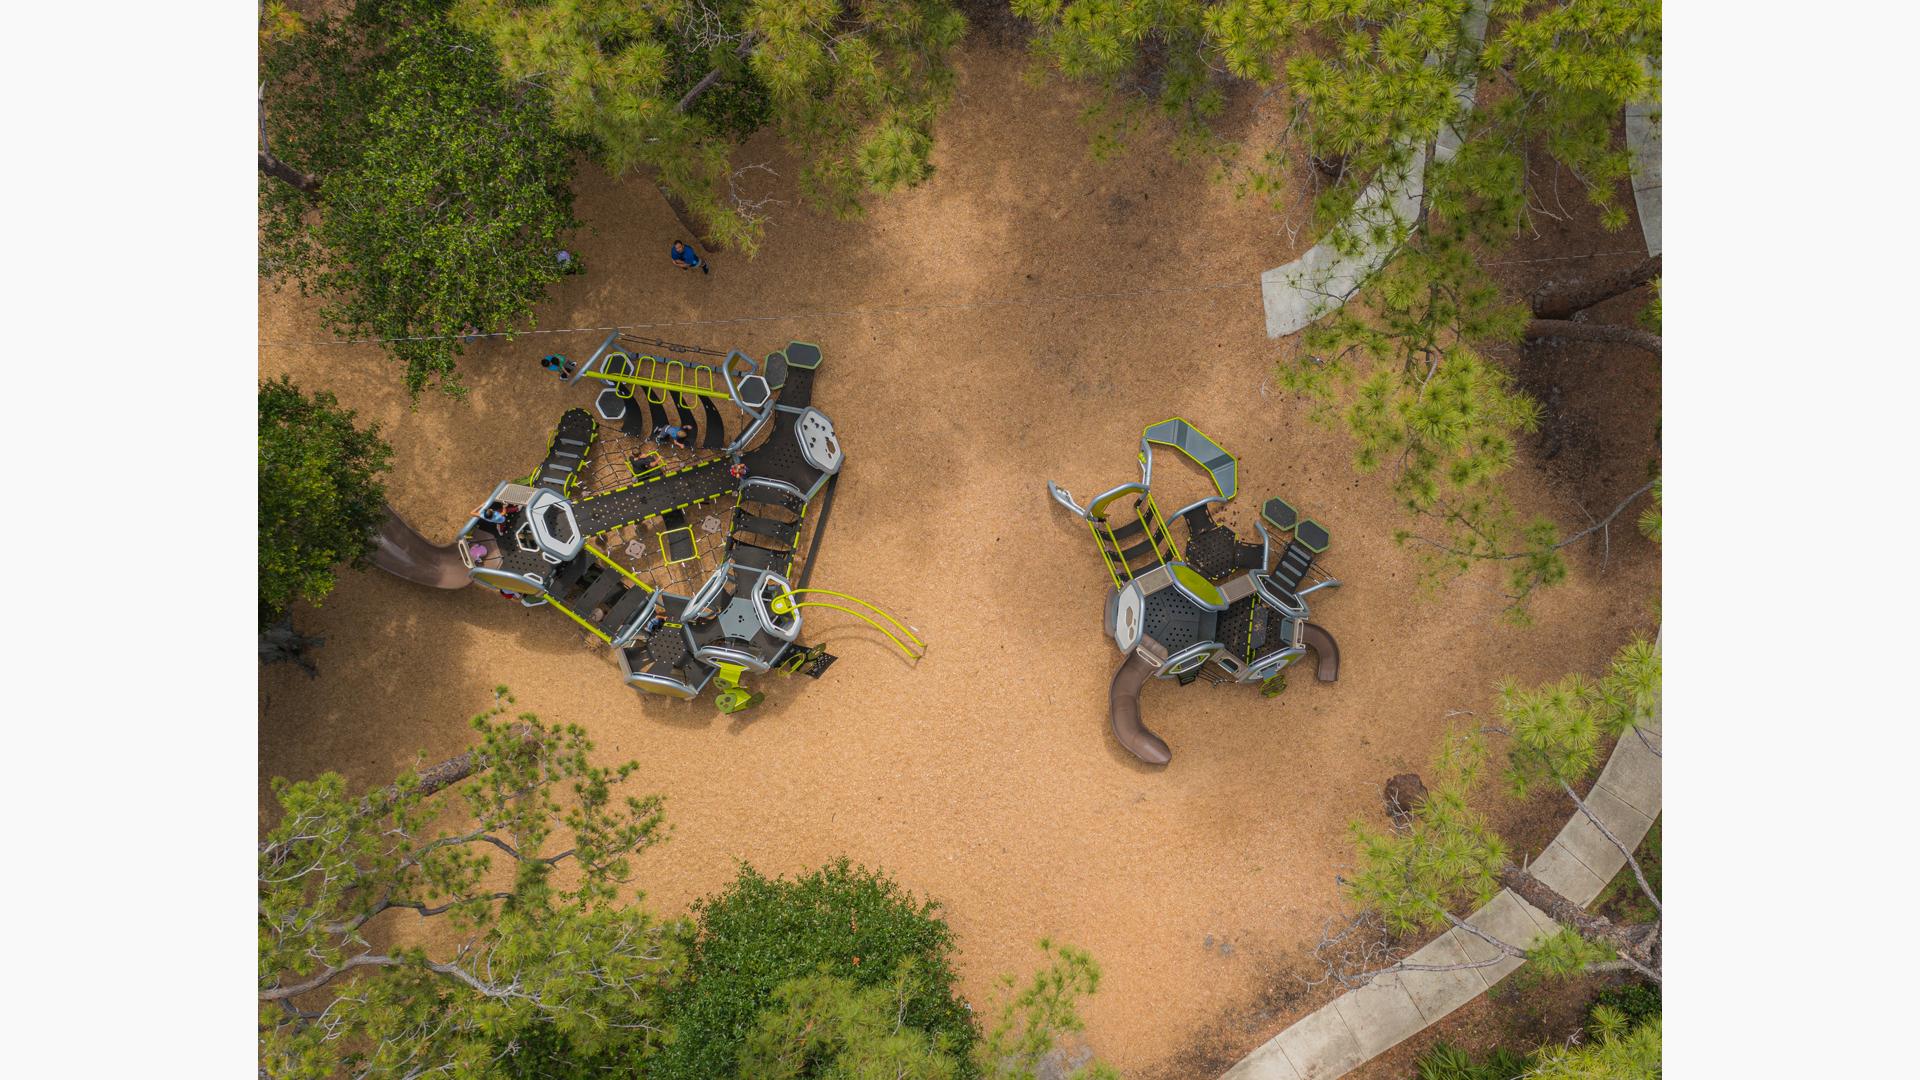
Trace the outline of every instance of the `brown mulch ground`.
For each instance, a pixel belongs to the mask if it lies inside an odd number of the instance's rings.
[[[1631,630],[1650,627],[1659,549],[1624,529],[1608,554],[1575,550],[1571,581],[1540,598],[1531,630],[1496,622],[1499,599],[1474,581],[1422,599],[1411,560],[1388,539],[1401,518],[1379,479],[1354,475],[1344,439],[1313,425],[1270,377],[1282,345],[1265,339],[1256,275],[1299,253],[1275,214],[1170,161],[1150,136],[1121,162],[1090,163],[1074,95],[1024,84],[1017,50],[975,42],[962,55],[959,99],[940,124],[934,179],[847,224],[799,207],[789,162],[770,141],[751,144],[740,160],[770,162],[783,206],[756,261],[718,254],[711,279],[676,271],[665,257],[674,219],[647,183],[581,170],[578,215],[594,226],[574,244],[590,272],[564,281],[538,313],[543,327],[734,319],[638,332],[761,353],[796,337],[824,345],[816,402],[835,419],[849,457],[813,583],[883,603],[918,627],[933,647],[914,667],[861,626],[825,614],[807,628],[842,658],[819,683],[772,681],[763,707],[729,719],[702,702],[642,701],[620,685],[614,658],[550,612],[525,610],[478,589],[436,593],[374,572],[346,573],[325,607],[297,614],[303,629],[326,636],[317,680],[283,665],[260,676],[260,778],[265,779],[338,770],[360,785],[386,781],[420,750],[434,761],[459,751],[493,684],[511,684],[522,707],[589,727],[605,760],[639,759],[649,788],[665,794],[675,837],[640,862],[649,904],[671,912],[726,882],[743,859],[770,873],[798,873],[845,853],[943,901],[959,938],[965,990],[984,1006],[997,973],[1030,970],[1042,934],[1092,949],[1107,978],[1087,1010],[1089,1042],[1130,1075],[1197,1076],[1238,1056],[1313,1003],[1294,978],[1326,918],[1341,911],[1333,875],[1351,860],[1347,821],[1378,818],[1384,779],[1425,765],[1449,709],[1484,708],[1499,676],[1536,680],[1599,667]],[[1284,493],[1334,533],[1327,563],[1348,584],[1314,605],[1344,651],[1338,685],[1302,681],[1271,702],[1244,688],[1148,686],[1144,714],[1176,753],[1164,771],[1137,764],[1106,733],[1106,686],[1118,659],[1099,627],[1107,576],[1085,530],[1045,498],[1047,478],[1085,495],[1130,478],[1140,427],[1172,415],[1186,416],[1240,456],[1243,503]],[[308,300],[261,291],[261,372],[336,391],[394,443],[393,504],[428,536],[446,537],[496,481],[528,471],[562,410],[585,400],[537,369],[543,352],[589,353],[600,335],[577,333],[481,343],[463,361],[470,397],[406,400],[395,365],[372,347],[298,345],[327,338]],[[1649,378],[1565,388],[1611,434],[1561,451],[1592,459],[1577,469],[1525,460],[1515,475],[1523,499],[1565,521],[1610,502],[1640,463],[1659,404],[1657,368]],[[1005,300],[973,309],[809,317],[801,313]],[[1067,301],[1060,296],[1218,285],[1206,291]]]

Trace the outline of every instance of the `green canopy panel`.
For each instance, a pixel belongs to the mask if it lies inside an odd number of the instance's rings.
[[[1148,443],[1168,446],[1179,451],[1207,471],[1221,497],[1231,500],[1237,493],[1237,460],[1208,436],[1183,419],[1173,418],[1148,426],[1143,433],[1143,439]]]

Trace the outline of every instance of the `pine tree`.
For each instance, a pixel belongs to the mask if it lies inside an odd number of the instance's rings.
[[[1549,1045],[1536,1052],[1525,1080],[1659,1080],[1662,1074],[1662,1017],[1655,1016],[1631,1027],[1617,1010],[1601,1005],[1593,1014],[1597,1037],[1576,1045]]]
[[[551,90],[554,121],[563,131],[589,140],[610,172],[647,169],[679,212],[684,208],[714,243],[753,253],[765,227],[759,208],[736,194],[732,154],[739,139],[771,122],[802,161],[801,186],[817,206],[847,217],[861,212],[861,197],[919,183],[929,175],[933,124],[953,87],[948,55],[967,29],[965,19],[948,0],[800,0],[699,0],[635,4],[629,0],[556,0],[527,4],[498,0],[457,0],[455,18],[496,45],[508,85],[538,84]]]
[[[1043,1075],[1065,1080],[1117,1080],[1118,1073],[1098,1062],[1060,1064],[1062,1036],[1082,1029],[1076,1000],[1097,990],[1100,968],[1085,951],[1040,942],[1050,961],[1016,994],[1012,977],[1002,977],[1003,1000],[995,1028],[981,1041],[956,1047],[950,1037],[913,1026],[905,1019],[917,985],[909,960],[888,981],[865,985],[843,976],[818,971],[780,984],[741,1051],[738,1075],[756,1080],[797,1080],[802,1077],[886,1078],[890,1080],[950,1080],[969,1075],[1005,1080],[1034,1080]]]
[[[1562,930],[1523,950],[1510,943],[1495,942],[1503,956],[1524,956],[1546,975],[1567,975],[1616,961],[1656,982],[1660,981],[1660,921],[1622,926],[1572,903],[1511,860],[1508,848],[1472,801],[1489,753],[1483,733],[1508,740],[1504,778],[1511,795],[1522,798],[1542,786],[1559,789],[1581,814],[1588,809],[1573,787],[1595,769],[1602,737],[1625,738],[1657,708],[1660,691],[1660,654],[1654,645],[1638,638],[1617,652],[1605,677],[1595,682],[1578,675],[1528,690],[1509,681],[1498,690],[1496,720],[1482,731],[1451,735],[1443,742],[1426,798],[1413,808],[1405,825],[1386,832],[1357,823],[1352,827],[1360,860],[1356,872],[1342,883],[1358,906],[1395,935],[1463,926],[1461,913],[1485,904],[1505,887],[1561,924]],[[1660,903],[1636,856],[1626,851],[1627,864],[1657,914]]]
[[[1383,247],[1395,255],[1343,308],[1308,330],[1300,358],[1281,367],[1282,384],[1319,402],[1318,416],[1351,434],[1360,471],[1384,470],[1415,523],[1397,535],[1416,549],[1432,585],[1490,560],[1506,567],[1507,616],[1523,622],[1531,592],[1564,579],[1566,538],[1552,521],[1516,514],[1502,483],[1521,437],[1538,425],[1539,407],[1517,391],[1494,356],[1524,339],[1611,341],[1658,353],[1657,334],[1572,319],[1575,308],[1546,302],[1532,313],[1484,272],[1483,260],[1525,227],[1532,188],[1527,155],[1537,146],[1572,173],[1610,229],[1628,221],[1617,191],[1630,162],[1613,129],[1626,103],[1658,96],[1659,0],[1366,0],[1334,4],[1305,0],[1169,0],[1123,5],[1104,0],[1015,0],[1015,10],[1038,27],[1033,47],[1038,66],[1104,89],[1095,152],[1111,150],[1118,135],[1151,110],[1174,124],[1176,154],[1208,154],[1241,191],[1281,201],[1292,175],[1308,178],[1315,221],[1338,251]],[[1271,146],[1237,146],[1213,129],[1228,93],[1248,85],[1275,96],[1290,122]],[[1355,204],[1368,184],[1394,175],[1423,182],[1423,202],[1409,221],[1385,206],[1356,213]],[[1487,18],[1483,49],[1467,28]],[[1477,103],[1459,92],[1477,82]],[[1444,134],[1454,149],[1436,152]]]
[[[637,1062],[659,1042],[661,991],[684,967],[684,932],[675,924],[660,924],[635,903],[617,903],[634,855],[663,838],[659,798],[620,795],[637,765],[602,768],[587,761],[592,745],[578,727],[544,726],[531,714],[503,719],[513,699],[499,687],[493,707],[472,721],[481,742],[458,758],[402,774],[393,784],[354,796],[338,774],[272,786],[280,817],[258,851],[260,1075],[279,1078],[565,1075],[576,1061]],[[437,926],[432,945],[372,944],[393,941],[424,918]]]
[[[462,333],[511,331],[530,321],[534,305],[564,270],[555,257],[575,223],[571,215],[572,151],[550,120],[543,92],[533,86],[503,87],[487,44],[447,23],[436,0],[359,0],[346,13],[305,23],[270,5],[262,14],[260,151],[263,275],[325,297],[324,322],[342,334],[378,337],[406,367],[407,386],[415,393],[430,385],[461,393],[455,362]]]

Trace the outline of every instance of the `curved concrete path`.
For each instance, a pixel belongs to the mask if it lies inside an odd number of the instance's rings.
[[[1361,194],[1344,226],[1355,238],[1344,252],[1324,238],[1294,261],[1263,272],[1260,277],[1267,333],[1271,339],[1293,333],[1344,304],[1393,254],[1418,217],[1423,198],[1427,150],[1416,146],[1404,171],[1375,179]],[[1633,195],[1649,255],[1661,255],[1661,144],[1658,102],[1638,102],[1625,109],[1625,137],[1632,157]],[[1463,25],[1476,50],[1484,37],[1487,8],[1483,0],[1469,7]],[[1461,139],[1450,124],[1440,131],[1433,148],[1433,160],[1444,163],[1458,150]],[[1473,108],[1477,82],[1471,74],[1456,86],[1456,95],[1465,109]],[[1650,72],[1656,80],[1661,72],[1655,66]]]
[[[1659,256],[1662,250],[1661,223],[1661,141],[1658,103],[1644,102],[1628,105],[1625,115],[1625,136],[1632,157],[1633,193],[1649,256]],[[1660,74],[1659,67],[1650,67],[1650,74],[1657,80]]]
[[[1268,337],[1275,338],[1295,332],[1346,302],[1391,256],[1416,221],[1422,204],[1428,151],[1424,145],[1411,147],[1411,158],[1403,171],[1376,178],[1361,194],[1343,228],[1352,231],[1354,242],[1344,251],[1325,238],[1295,260],[1260,274]],[[1483,39],[1486,23],[1486,0],[1474,0],[1464,16],[1463,27],[1475,52]],[[1432,152],[1435,161],[1445,162],[1459,149],[1460,137],[1451,125],[1445,125],[1436,138]],[[1473,109],[1478,80],[1471,73],[1457,84],[1455,94],[1464,109]]]
[[[1446,971],[1410,971],[1379,977],[1343,995],[1284,1030],[1227,1071],[1220,1080],[1334,1080],[1465,1005],[1522,965],[1522,960],[1510,957],[1487,967]],[[1588,807],[1625,846],[1636,848],[1661,810],[1662,709],[1656,705],[1652,717],[1639,728],[1645,739],[1630,733],[1620,739],[1586,799]],[[1578,905],[1589,905],[1626,864],[1626,857],[1577,809],[1556,838],[1529,867],[1534,876]],[[1523,949],[1559,928],[1554,921],[1506,889],[1464,921],[1494,937]],[[1440,965],[1478,962],[1499,955],[1498,949],[1455,927],[1404,959],[1408,963]]]

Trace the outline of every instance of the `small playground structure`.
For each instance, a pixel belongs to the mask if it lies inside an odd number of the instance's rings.
[[[690,701],[712,687],[721,712],[739,712],[765,698],[745,681],[771,671],[820,677],[836,657],[801,640],[805,611],[819,609],[848,614],[868,624],[915,661],[926,646],[913,628],[870,602],[807,584],[845,456],[831,420],[811,403],[822,352],[816,344],[795,341],[763,358],[630,337],[615,332],[565,381],[592,392],[591,407],[572,407],[561,416],[543,460],[528,476],[498,484],[450,545],[433,545],[394,515],[377,537],[375,564],[410,580],[439,588],[486,586],[529,607],[550,607],[617,652],[626,684],[643,693]],[[678,428],[684,448],[655,441],[657,431]]]
[[[1281,498],[1267,499],[1254,523],[1261,542],[1245,542],[1213,512],[1237,497],[1237,459],[1185,419],[1173,418],[1145,427],[1139,446],[1140,480],[1112,487],[1081,507],[1066,489],[1048,481],[1051,498],[1087,523],[1115,588],[1106,602],[1105,629],[1125,657],[1110,686],[1110,724],[1119,744],[1143,761],[1158,765],[1171,761],[1170,749],[1140,719],[1139,694],[1147,678],[1175,679],[1182,686],[1198,681],[1269,684],[1310,649],[1317,655],[1317,681],[1332,682],[1338,678],[1339,652],[1332,634],[1310,622],[1306,595],[1342,584],[1316,562],[1329,546],[1329,532]],[[1173,449],[1202,468],[1216,492],[1164,516],[1152,491],[1154,446]],[[1273,556],[1276,535],[1287,538],[1276,562]]]

